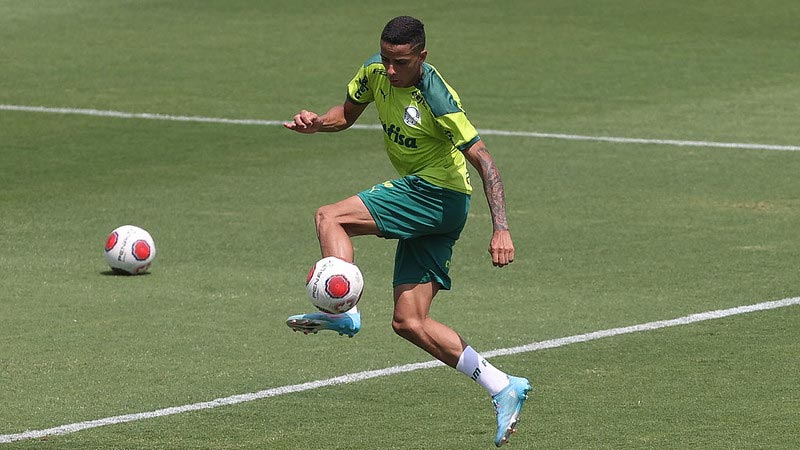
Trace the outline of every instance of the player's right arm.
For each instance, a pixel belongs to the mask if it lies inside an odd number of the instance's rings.
[[[308,134],[319,132],[335,132],[344,130],[353,125],[369,104],[367,103],[362,104],[354,102],[348,97],[343,104],[334,106],[321,116],[311,111],[306,110],[302,110],[294,116],[292,121],[284,123],[284,127],[301,133]]]

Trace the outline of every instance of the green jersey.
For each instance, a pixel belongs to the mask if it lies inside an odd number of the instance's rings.
[[[432,65],[423,63],[421,80],[414,87],[398,88],[391,85],[381,60],[381,54],[377,54],[364,63],[347,87],[350,101],[361,104],[375,102],[383,129],[387,153],[392,164],[401,176],[416,175],[437,186],[468,194],[472,191],[465,158],[462,153],[481,138],[463,110],[458,95],[445,81]]]

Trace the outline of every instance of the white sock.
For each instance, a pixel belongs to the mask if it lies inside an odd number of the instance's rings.
[[[492,365],[478,354],[471,346],[467,346],[459,358],[456,369],[463,373],[475,381],[487,390],[492,396],[498,393],[509,384],[509,376]]]
[[[357,306],[353,306],[350,310],[346,311],[346,314],[358,314],[358,311]]]

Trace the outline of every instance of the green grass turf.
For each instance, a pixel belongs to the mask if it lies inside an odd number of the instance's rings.
[[[796,434],[789,419],[796,416],[798,397],[790,372],[797,367],[783,356],[799,350],[789,331],[798,323],[781,312],[771,312],[597,341],[545,352],[497,359],[501,363],[516,371],[539,365],[543,379],[533,395],[535,413],[522,422],[513,446],[524,448],[790,448]],[[324,449],[371,448],[392,449],[457,448],[486,448],[491,439],[491,406],[479,392],[464,387],[463,380],[445,368],[401,375],[389,380],[376,380],[271,399],[268,406],[253,403],[91,430],[70,436],[19,444],[18,448],[107,448],[111,447],[160,448],[301,448]],[[775,339],[774,329],[782,331],[785,339]],[[352,413],[342,418],[341,409],[352,409]],[[471,413],[453,414],[454,407]]]
[[[362,310],[366,328],[354,339],[293,334],[282,324],[286,316],[306,309],[302,283],[318,252],[313,226],[314,209],[393,176],[377,131],[353,130],[336,135],[300,136],[275,127],[186,123],[0,111],[0,435],[150,410],[430,359],[394,335],[389,328],[393,243],[368,237],[354,239],[367,284]],[[303,106],[321,111],[344,97],[344,86],[360,63],[377,50],[377,36],[386,19],[405,12],[421,16],[428,26],[430,59],[458,91],[478,128],[584,134],[798,145],[795,109],[800,97],[796,51],[798,6],[793,2],[489,2],[411,2],[407,9],[361,2],[314,5],[302,10],[278,2],[0,2],[0,103],[235,118],[286,119]],[[438,297],[432,314],[459,330],[480,351],[798,295],[799,153],[583,142],[486,135],[485,139],[503,172],[518,260],[505,270],[492,269],[486,249],[490,232],[489,214],[479,191],[453,261],[454,290]],[[800,323],[797,307],[495,359],[500,368],[531,377],[538,390],[526,410],[513,448],[793,448],[798,441],[798,397],[792,386],[800,363],[794,331]],[[11,444],[7,448],[490,448],[494,417],[485,394],[459,373],[439,368],[197,412]],[[151,274],[138,277],[108,276],[101,249],[108,232],[126,222],[151,231],[159,249]],[[363,123],[377,122],[370,108]]]

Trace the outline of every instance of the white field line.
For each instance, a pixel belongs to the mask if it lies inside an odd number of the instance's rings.
[[[744,149],[789,151],[800,151],[800,146],[792,145],[778,145],[751,143],[741,143],[661,139],[633,138],[601,136],[593,136],[553,133],[546,133],[519,131],[508,131],[488,129],[479,129],[479,134],[488,135],[526,137],[552,139],[619,143],[628,144],[648,144],[678,146]],[[285,122],[274,120],[238,119],[219,118],[196,116],[181,116],[151,113],[135,113],[116,111],[89,109],[34,106],[0,104],[0,111],[35,112],[57,114],[70,114],[131,119],[144,119],[168,121],[212,123],[246,125],[278,126]],[[356,124],[351,128],[358,129],[380,129],[381,125],[362,125]]]
[[[209,409],[325,387],[353,383],[374,378],[443,366],[440,361],[432,361],[395,366],[382,369],[359,372],[321,380],[273,388],[256,392],[236,395],[193,404],[165,408],[147,412],[128,414],[69,424],[41,430],[31,430],[15,434],[0,435],[0,443],[7,443],[56,435],[63,435],[98,427],[172,415],[193,411]],[[689,324],[759,311],[770,310],[800,304],[800,296],[780,300],[694,314],[674,319],[651,322],[630,326],[610,329],[528,344],[516,347],[494,350],[481,354],[487,358],[511,355],[553,348],[625,334]]]

